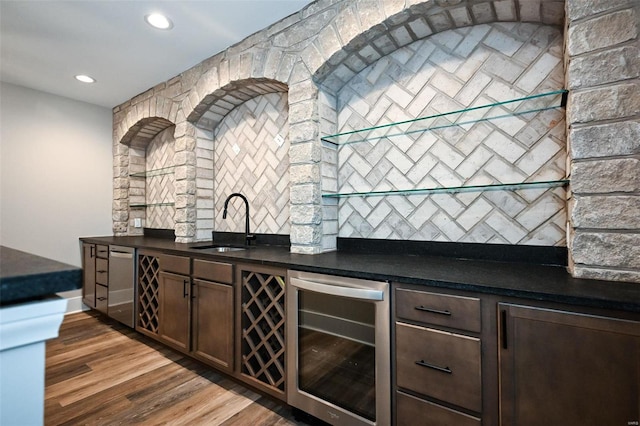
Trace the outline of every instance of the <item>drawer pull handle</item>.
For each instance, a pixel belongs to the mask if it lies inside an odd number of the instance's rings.
[[[423,360],[419,360],[421,361],[417,361],[414,363],[420,366],[429,368],[449,374],[452,374],[452,370],[448,367],[442,367],[428,363]]]
[[[450,316],[451,312],[447,310],[439,310],[425,307],[421,305],[415,307],[416,310],[444,315]]]
[[[105,270],[99,270],[96,272],[101,273],[106,273],[109,271]]]
[[[98,297],[97,300],[104,301],[102,300],[107,300],[107,298],[105,297]]]

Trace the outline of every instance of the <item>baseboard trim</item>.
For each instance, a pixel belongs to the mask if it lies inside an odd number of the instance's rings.
[[[87,306],[82,303],[82,296],[74,296],[76,297],[71,297],[67,298],[67,309],[65,315],[68,314],[76,313],[89,310]]]

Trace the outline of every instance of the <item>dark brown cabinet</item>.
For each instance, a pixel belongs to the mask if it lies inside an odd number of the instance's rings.
[[[232,264],[141,250],[138,255],[138,320],[136,324],[137,330],[210,365],[230,373],[234,372],[234,287],[234,268]]]
[[[640,323],[638,315],[593,308],[582,308],[549,302],[538,302],[492,295],[477,297],[473,293],[463,292],[448,294],[425,287],[396,284],[394,288],[395,302],[395,425],[413,425],[419,418],[422,425],[489,425],[516,426],[553,425],[636,425],[640,423]]]
[[[436,293],[397,286],[395,290],[395,327],[396,425],[415,425],[418,418],[424,426],[457,425],[480,425],[483,408],[482,357],[481,333],[481,304],[478,298]]]
[[[83,251],[83,303],[89,307],[100,311],[106,314],[108,307],[108,246],[87,243],[83,243],[82,247]]]
[[[394,282],[392,305],[392,412],[395,425],[455,426],[606,425],[640,425],[640,317],[637,313],[577,306],[559,302]],[[286,402],[285,288],[286,270],[258,264],[233,264],[215,260],[223,257],[194,258],[140,248],[137,257],[136,330],[212,366],[253,387]],[[91,308],[107,312],[109,249],[107,245],[83,243],[83,302]]]
[[[95,263],[96,255],[96,244],[82,243],[83,257],[83,286],[82,290],[83,296],[83,303],[89,307],[95,310],[95,300],[96,294],[95,283],[96,267]]]
[[[502,426],[557,425],[569,426],[608,425],[637,425],[640,420],[640,322],[511,304],[499,304],[500,322],[500,345],[499,356],[500,378],[500,417]]]
[[[233,307],[234,293],[232,285],[233,281],[233,265],[226,263],[194,259],[193,264],[193,284],[192,307],[193,311],[192,324],[192,352],[193,356],[209,364],[229,372],[233,372],[234,341],[233,337],[234,311]]]
[[[159,258],[159,297],[160,303],[159,320],[159,336],[162,341],[182,351],[190,351],[191,309],[191,299],[190,258],[161,254]]]

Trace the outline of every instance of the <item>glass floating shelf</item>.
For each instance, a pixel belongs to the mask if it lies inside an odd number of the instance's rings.
[[[566,179],[561,180],[543,181],[531,182],[478,185],[451,187],[423,188],[403,190],[375,191],[367,192],[337,193],[326,193],[321,196],[325,198],[369,197],[376,196],[404,195],[437,194],[445,193],[450,194],[456,193],[489,191],[506,190],[510,191],[526,189],[545,188],[560,187],[568,185],[570,181]]]
[[[322,137],[322,141],[334,144],[339,146],[349,144],[382,139],[442,129],[457,126],[461,127],[475,123],[525,115],[565,107],[568,90],[563,89],[524,97],[437,114],[414,119],[391,123]]]
[[[169,206],[173,206],[176,204],[173,202],[161,202],[159,203],[137,204],[132,204],[128,207],[133,208],[141,208],[152,207]]]
[[[142,172],[132,173],[128,176],[133,177],[137,177],[142,178],[160,176],[174,173],[174,167],[164,167],[166,168],[161,168]]]

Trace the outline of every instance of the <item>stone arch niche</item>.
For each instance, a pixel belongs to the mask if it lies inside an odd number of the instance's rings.
[[[323,135],[349,131],[523,97],[532,94],[562,89],[564,85],[562,25],[564,21],[564,2],[475,2],[437,0],[416,5],[356,36],[315,71],[314,81],[319,87],[320,128]],[[564,113],[558,109],[495,123],[489,122],[400,137],[344,146],[339,149],[323,142],[324,158],[333,158],[335,163],[323,162],[322,191],[342,193],[563,179],[566,174],[566,143]],[[566,246],[566,192],[564,188],[518,191],[381,197],[323,198],[324,228],[334,231],[341,237]],[[560,104],[558,96],[530,103],[531,109]],[[519,107],[515,104],[503,110],[507,114]]]
[[[246,196],[250,206],[250,220],[252,233],[279,234],[289,234],[289,137],[287,84],[264,78],[252,78],[232,82],[204,97],[202,101],[188,116],[188,120],[194,123],[196,130],[196,240],[209,240],[213,232],[244,232],[244,204],[239,200],[234,200],[230,205],[227,220],[222,220],[223,203],[228,195],[237,191]]]
[[[175,125],[170,121],[161,117],[148,117],[138,121],[124,134],[119,145],[118,167],[115,167],[114,188],[114,230],[117,235],[143,235],[143,228],[164,229],[175,229],[175,192],[174,165]]]

